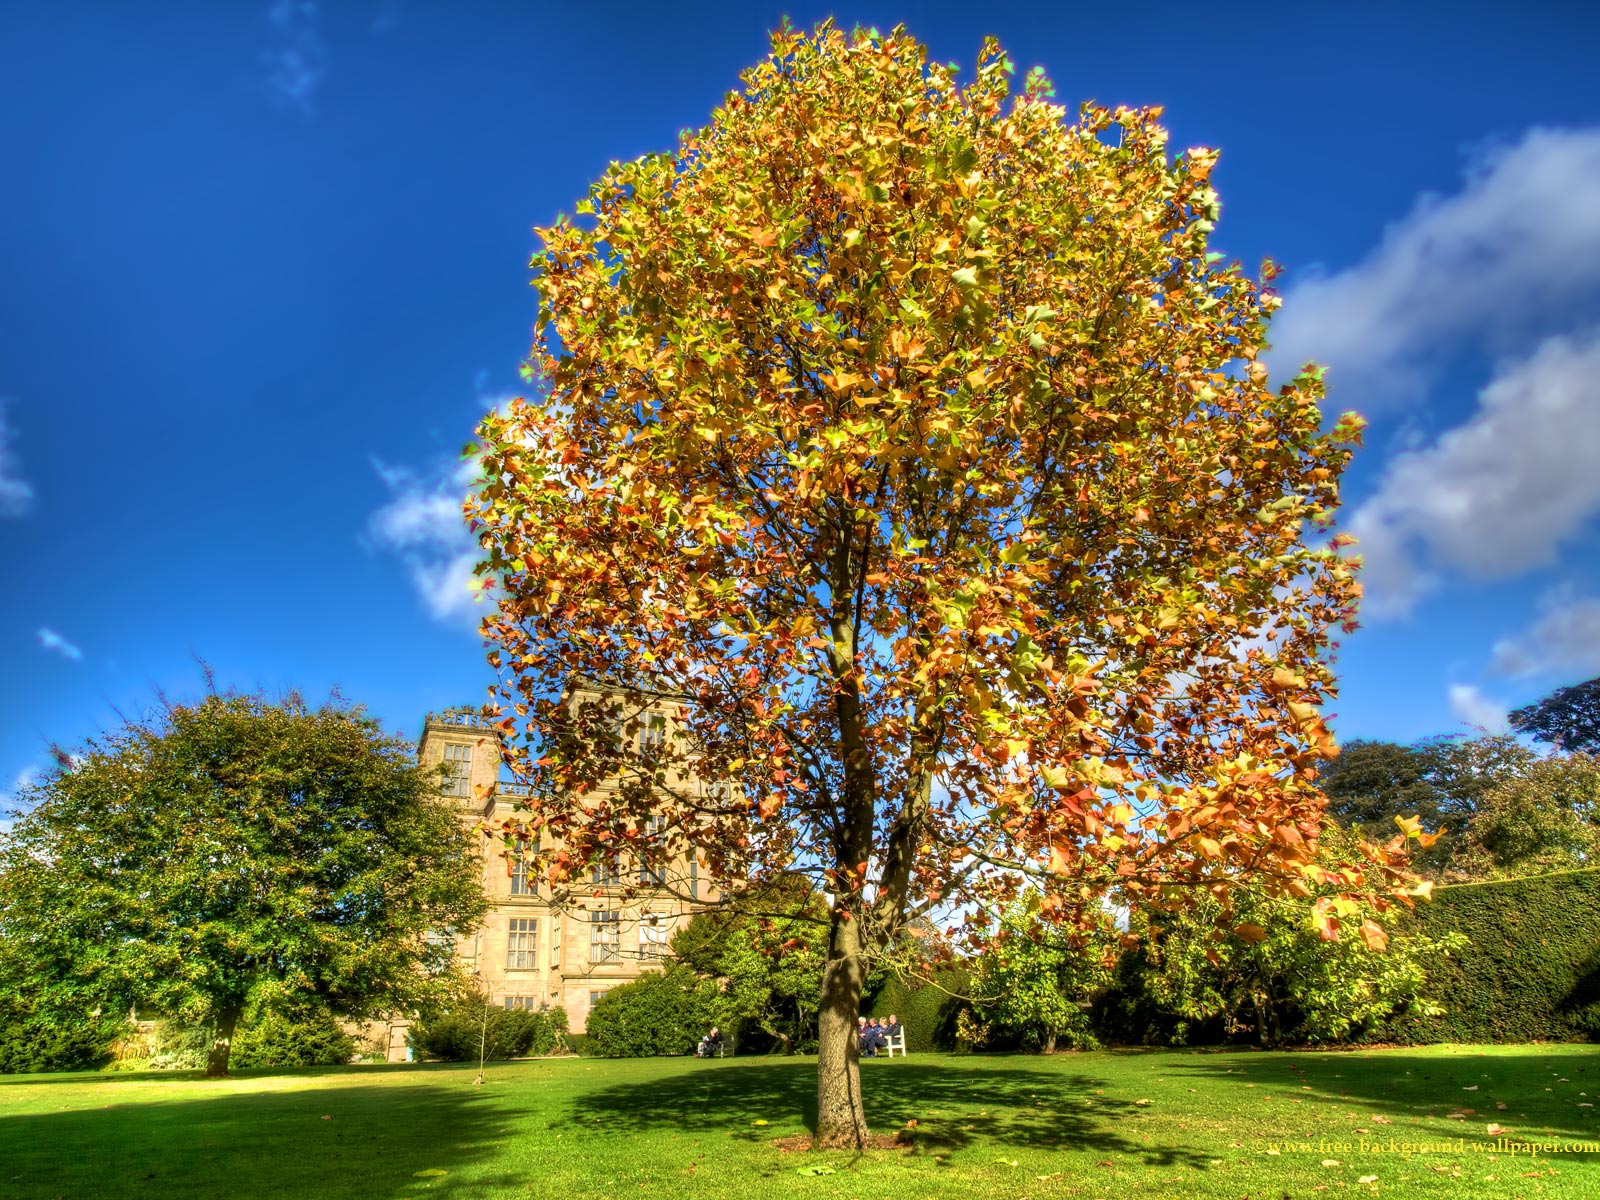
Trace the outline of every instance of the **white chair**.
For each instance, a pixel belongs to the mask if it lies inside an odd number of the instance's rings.
[[[892,1058],[897,1051],[903,1058],[907,1053],[903,1026],[900,1033],[885,1039],[885,1047],[886,1057]]]

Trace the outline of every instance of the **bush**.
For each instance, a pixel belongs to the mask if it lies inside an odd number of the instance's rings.
[[[16,996],[0,998],[0,1073],[22,1073],[93,1070],[103,1067],[112,1058],[112,1045],[125,1024],[121,1017],[109,1017],[81,1012],[49,1012]]]
[[[1465,934],[1470,944],[1430,970],[1430,989],[1446,1010],[1441,1014],[1403,1013],[1378,1035],[1388,1040],[1423,1042],[1523,1042],[1537,1040],[1594,1040],[1600,1036],[1600,867],[1517,880],[1451,885],[1434,889],[1432,904],[1419,904],[1405,924],[1436,938],[1452,930]]]
[[[957,1023],[960,1013],[968,1007],[969,973],[965,967],[952,966],[936,969],[928,981],[892,973],[876,992],[867,1015],[880,1018],[897,1014],[903,1027],[908,1051],[927,1052],[958,1049]]]
[[[436,1016],[418,1022],[410,1031],[410,1044],[418,1057],[454,1061],[478,1061],[481,1044],[485,1060],[542,1056],[564,1047],[567,1030],[567,1017],[564,1009],[559,1007],[543,1010],[507,1010],[493,1005],[482,997],[448,1009]]]
[[[339,1065],[349,1063],[356,1054],[356,1042],[327,1007],[314,998],[298,998],[257,1003],[249,1008],[236,1033],[230,1057],[230,1065],[245,1068]]]
[[[635,981],[609,990],[591,1011],[586,1023],[584,1053],[602,1057],[639,1057],[689,1054],[712,1025],[719,1025],[731,1044],[733,1033],[724,1023],[728,1004],[713,981],[703,980],[683,965],[673,964],[660,971],[645,972]]]

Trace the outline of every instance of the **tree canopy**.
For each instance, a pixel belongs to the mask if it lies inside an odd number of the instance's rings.
[[[552,835],[541,855],[554,880],[616,847],[642,845],[652,815],[664,819],[663,852],[694,852],[727,894],[800,870],[830,899],[830,946],[821,999],[818,1136],[823,1143],[865,1145],[853,1034],[867,957],[916,915],[961,905],[974,944],[1029,881],[1039,887],[1042,918],[1066,929],[1095,921],[1101,895],[1158,907],[1229,892],[1246,881],[1305,898],[1312,878],[1378,897],[1404,881],[1397,845],[1328,867],[1314,852],[1323,801],[1315,777],[1332,744],[1318,711],[1333,684],[1325,650],[1358,593],[1327,524],[1360,422],[1325,426],[1315,370],[1274,388],[1260,359],[1277,296],[1208,246],[1219,209],[1212,149],[1170,154],[1159,110],[1089,107],[1070,120],[1037,70],[1014,92],[1008,58],[988,41],[967,84],[903,31],[844,33],[826,24],[808,37],[785,27],[702,131],[686,133],[676,150],[611,165],[572,218],[555,220],[534,263],[540,308],[528,373],[540,390],[481,424],[484,481],[468,502],[500,604],[486,622],[517,765],[538,779],[529,822]],[[561,698],[580,675],[679,697],[680,736],[643,761],[618,758],[604,712],[577,712]]]
[[[0,838],[0,927],[7,981],[62,1012],[142,1008],[214,1027],[208,1072],[225,1074],[234,1026],[248,1002],[268,996],[316,995],[342,1016],[361,1017],[414,1006],[448,985],[424,940],[428,931],[473,928],[486,909],[475,843],[414,762],[409,742],[388,736],[359,710],[331,702],[315,710],[295,696],[276,704],[258,696],[209,696],[199,703],[168,705],[154,721],[134,721],[87,744],[50,775],[22,791],[15,826]]]
[[[1600,754],[1600,677],[1559,689],[1534,704],[1512,711],[1507,719],[1513,729],[1568,752],[1577,751]]]

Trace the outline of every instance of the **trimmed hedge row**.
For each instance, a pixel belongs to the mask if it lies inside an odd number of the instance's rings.
[[[926,1052],[957,1049],[956,1022],[959,1011],[968,1004],[969,973],[961,967],[945,967],[934,972],[929,982],[890,975],[873,998],[867,1016],[883,1018],[893,1014],[898,1016],[904,1028],[908,1051]]]
[[[1600,867],[1516,880],[1442,886],[1434,889],[1432,904],[1419,904],[1406,921],[1432,937],[1457,929],[1468,937],[1471,945],[1429,968],[1430,991],[1447,1009],[1441,1017],[1401,1014],[1378,1034],[1385,1040],[1417,1042],[1514,1042],[1594,1039],[1600,1035]]]

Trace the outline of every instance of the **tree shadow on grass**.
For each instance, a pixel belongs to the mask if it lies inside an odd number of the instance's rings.
[[[1168,1074],[1189,1076],[1206,1089],[1230,1089],[1253,1085],[1256,1095],[1315,1099],[1345,1107],[1349,1126],[1370,1128],[1373,1133],[1396,1134],[1399,1122],[1414,1140],[1421,1129],[1429,1139],[1459,1138],[1491,1140],[1486,1128],[1492,1122],[1508,1127],[1512,1136],[1600,1141],[1600,1108],[1582,1106],[1600,1103],[1600,1047],[1528,1045],[1509,1053],[1485,1053],[1466,1048],[1450,1053],[1421,1053],[1413,1051],[1285,1051],[1193,1056],[1167,1068]],[[1372,1117],[1388,1117],[1390,1124],[1373,1122]]]
[[[85,1197],[190,1200],[243,1196],[351,1200],[416,1193],[419,1171],[440,1171],[439,1182],[450,1181],[499,1152],[505,1126],[521,1115],[498,1097],[472,1087],[459,1069],[448,1081],[424,1067],[376,1088],[370,1084],[295,1088],[296,1079],[335,1072],[312,1071],[270,1076],[252,1072],[247,1082],[281,1085],[264,1090],[231,1090],[224,1080],[211,1095],[193,1086],[171,1099],[150,1099],[151,1076],[117,1075],[51,1079],[87,1085],[70,1106],[55,1107],[56,1088],[45,1095],[51,1107],[6,1111],[8,1098],[20,1103],[21,1090],[0,1089],[0,1194],[8,1200]],[[181,1086],[185,1081],[165,1072],[159,1082]],[[143,1086],[118,1094],[124,1081]]]
[[[978,1059],[931,1062],[864,1062],[861,1070],[863,1100],[871,1129],[887,1133],[917,1122],[910,1134],[916,1152],[942,1154],[981,1144],[1041,1150],[1071,1150],[1134,1155],[1146,1165],[1184,1164],[1204,1168],[1210,1159],[1207,1153],[1171,1145],[1153,1146],[1131,1139],[1130,1122],[1145,1115],[1132,1101],[1096,1093],[1106,1080]],[[755,1119],[770,1119],[776,1125],[797,1113],[814,1132],[816,1119],[816,1071],[814,1062],[712,1064],[672,1077],[614,1085],[589,1092],[550,1128],[593,1128],[597,1120],[609,1129],[631,1133],[718,1133],[749,1141],[768,1141],[773,1131],[751,1125]]]

